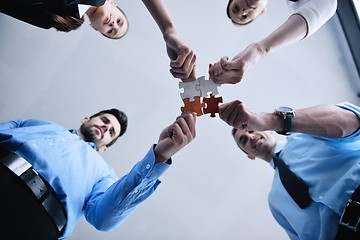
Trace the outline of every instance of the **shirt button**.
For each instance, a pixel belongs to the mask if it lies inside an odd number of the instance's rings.
[[[137,189],[135,190],[134,191],[135,194],[139,192]]]
[[[146,169],[150,169],[150,164],[147,164],[146,167]]]

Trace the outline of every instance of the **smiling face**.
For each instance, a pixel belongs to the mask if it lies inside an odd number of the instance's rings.
[[[91,7],[87,13],[91,23],[91,25],[94,29],[98,31],[104,35],[110,38],[116,39],[120,38],[125,35],[128,29],[128,21],[124,13],[117,7],[116,3],[108,1],[105,1],[104,5],[97,7]]]
[[[234,135],[234,139],[239,148],[247,154],[250,159],[255,159],[256,157],[260,158],[264,160],[270,160],[272,157],[275,148],[276,142],[275,138],[272,133],[272,131],[252,131],[242,130],[238,129]]]
[[[99,116],[94,117],[90,118],[83,118],[83,123],[80,127],[80,133],[84,140],[88,142],[92,142],[95,143],[97,150],[102,151],[106,150],[106,146],[108,144],[119,136],[121,130],[121,126],[119,122],[115,116],[111,114],[106,113]]]
[[[233,22],[237,24],[242,25],[249,23],[257,17],[264,13],[267,1],[268,0],[233,0],[229,2],[227,12],[229,17],[232,21]]]

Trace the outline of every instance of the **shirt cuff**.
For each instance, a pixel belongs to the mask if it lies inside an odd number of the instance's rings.
[[[146,178],[150,181],[156,180],[157,179],[166,172],[167,169],[169,168],[172,161],[171,158],[165,163],[155,163],[154,145],[153,145],[140,163],[139,167],[144,176],[144,178]]]

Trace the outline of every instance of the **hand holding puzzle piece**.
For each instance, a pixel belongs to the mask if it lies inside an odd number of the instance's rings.
[[[193,81],[189,82],[179,82],[179,89],[183,88],[184,92],[180,93],[182,99],[184,103],[184,107],[180,107],[182,112],[187,111],[191,111],[197,113],[197,116],[201,116],[201,115],[210,113],[212,117],[216,117],[215,113],[219,113],[219,103],[222,103],[223,101],[222,97],[214,97],[220,92],[216,89],[222,85],[216,84],[213,80],[209,79],[207,81],[203,75],[197,79]]]

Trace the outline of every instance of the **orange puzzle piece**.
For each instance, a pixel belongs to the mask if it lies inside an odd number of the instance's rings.
[[[202,108],[206,107],[205,106],[205,103],[201,102],[199,96],[195,96],[194,99],[194,101],[190,101],[190,98],[187,98],[183,99],[184,105],[184,107],[181,107],[181,111],[183,112],[188,111],[194,112],[199,116],[203,115]]]

